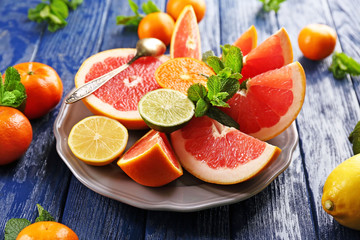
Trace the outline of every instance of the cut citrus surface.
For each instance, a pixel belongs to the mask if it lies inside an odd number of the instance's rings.
[[[170,58],[187,57],[191,57],[200,60],[202,55],[201,50],[201,42],[199,29],[196,16],[193,8],[191,5],[187,5],[182,11],[176,21],[170,44]]]
[[[191,120],[194,114],[195,107],[192,101],[184,94],[178,91],[170,89],[159,89],[149,92],[140,100],[138,108],[141,116],[150,128],[163,132],[172,132],[182,127]]]
[[[242,81],[260,74],[273,69],[279,68],[293,62],[293,54],[292,47],[289,36],[284,28],[281,28],[280,30],[268,38],[258,46],[249,52],[244,58],[244,65],[241,73],[243,76]]]
[[[203,62],[199,60],[192,58],[175,58],[165,62],[158,67],[155,72],[155,77],[157,82],[161,87],[173,89],[181,92],[187,95],[187,91],[190,86],[195,83],[200,83],[206,86],[207,78],[201,74],[208,76],[214,75],[215,74],[212,69]]]
[[[268,140],[278,135],[286,129],[296,118],[304,102],[306,85],[306,77],[303,69],[300,63],[295,62],[278,69],[272,70],[249,79],[246,83],[246,88],[239,91],[227,102],[231,107],[221,109],[239,123],[240,127],[240,131],[251,135],[262,140]]]
[[[89,96],[83,99],[84,104],[95,114],[107,116],[118,120],[122,123],[129,129],[143,129],[148,127],[142,119],[137,109],[139,100],[148,92],[160,88],[154,77],[154,73],[157,67],[170,58],[163,56],[157,58],[151,57],[144,57],[137,60],[129,67],[110,80],[104,85]],[[75,77],[75,86],[79,87],[88,82],[122,65],[130,60],[135,55],[136,49],[113,49],[98,53],[86,59],[79,69]]]
[[[183,174],[182,168],[175,155],[165,134],[154,130],[151,130],[137,141],[120,159],[117,163],[120,168],[131,178],[138,183],[146,186],[157,187],[167,184],[179,177]]]
[[[172,145],[182,165],[185,169],[196,177],[207,182],[226,185],[227,184],[233,184],[245,181],[255,176],[263,170],[273,160],[277,158],[281,151],[278,147],[274,146],[245,134],[233,128],[229,128],[210,118],[205,116],[200,118],[194,118],[183,128],[171,134],[171,139]]]
[[[247,55],[252,49],[256,48],[257,44],[257,33],[256,29],[254,25],[253,25],[243,33],[233,44],[234,45],[240,48],[243,54],[243,56]]]
[[[70,132],[68,139],[68,144],[73,154],[78,158],[88,164],[99,166],[105,165],[110,163],[121,155],[125,149],[128,139],[128,131],[121,123],[116,120],[102,116],[90,116],[80,121],[74,125]]]

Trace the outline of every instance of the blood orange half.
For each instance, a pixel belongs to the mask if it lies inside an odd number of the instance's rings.
[[[180,14],[178,19],[176,21],[170,44],[170,57],[172,58],[185,57],[189,57],[201,60],[202,55],[201,54],[201,42],[199,29],[196,16],[193,8],[190,4],[184,8]]]
[[[196,177],[207,182],[219,184],[233,184],[245,181],[255,176],[273,160],[277,158],[281,151],[278,147],[274,146],[245,134],[233,128],[227,127],[210,118],[209,117],[193,118],[192,121],[183,128],[171,134],[171,141],[175,151],[182,165],[185,169]]]
[[[242,81],[255,76],[264,72],[285,66],[293,61],[293,53],[291,44],[290,39],[285,29],[281,28],[280,30],[268,38],[258,46],[249,52],[244,58],[244,65],[241,73],[243,76]]]
[[[257,33],[256,29],[254,25],[253,25],[243,33],[233,44],[234,45],[240,48],[243,54],[243,56],[247,55],[252,49],[256,48],[257,44]]]
[[[123,125],[129,129],[141,129],[148,128],[139,113],[137,108],[139,100],[149,91],[160,88],[155,79],[154,75],[156,68],[170,58],[162,56],[157,58],[151,57],[140,58],[125,70],[117,75],[96,91],[91,95],[83,99],[84,104],[95,114],[104,115],[119,120]],[[130,60],[135,55],[136,49],[113,49],[98,53],[86,59],[79,69],[75,77],[75,86],[79,87],[88,82],[122,65]]]
[[[262,140],[268,140],[278,135],[286,129],[296,118],[301,109],[305,97],[306,77],[303,69],[300,63],[295,62],[278,69],[272,70],[249,79],[246,83],[246,88],[239,91],[227,102],[231,107],[221,109],[239,123],[240,127],[240,131],[251,135]]]
[[[174,180],[182,175],[183,173],[181,166],[176,157],[165,134],[154,130],[151,130],[137,141],[121,158],[117,163],[127,175],[140,184],[147,186],[155,187],[162,186]]]

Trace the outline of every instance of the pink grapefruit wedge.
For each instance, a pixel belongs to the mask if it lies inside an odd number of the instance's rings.
[[[171,141],[175,151],[183,167],[194,176],[206,182],[226,185],[242,182],[255,176],[268,166],[273,160],[277,158],[281,151],[278,147],[274,146],[245,134],[233,128],[227,127],[210,118],[205,116],[200,118],[193,118],[190,123],[183,128],[171,134]]]
[[[140,58],[125,70],[117,75],[97,90],[91,95],[83,99],[83,103],[95,114],[104,115],[119,120],[123,125],[129,129],[143,129],[148,128],[139,113],[137,108],[139,100],[148,92],[160,88],[155,79],[154,75],[156,68],[170,58],[162,56],[157,58],[151,57]],[[75,85],[77,88],[90,81],[122,65],[130,60],[135,55],[136,49],[113,49],[98,53],[85,60],[79,69],[75,77]]]
[[[242,81],[260,74],[273,69],[279,68],[293,62],[293,53],[291,44],[290,39],[285,29],[281,28],[280,30],[268,38],[258,46],[250,51],[244,58],[244,65],[241,73],[243,76]]]
[[[199,29],[196,16],[193,8],[191,5],[187,5],[182,11],[176,21],[170,44],[170,58],[189,57],[201,60],[202,55],[201,50],[201,42]]]
[[[162,186],[174,180],[183,174],[182,168],[175,155],[165,134],[154,130],[151,130],[137,141],[120,159],[117,163],[120,168],[131,178],[138,183],[146,186],[157,187]]]
[[[296,118],[301,109],[305,98],[306,78],[304,71],[300,63],[295,62],[278,69],[272,70],[249,79],[246,83],[246,88],[239,91],[227,102],[231,107],[221,109],[239,123],[240,127],[240,131],[265,141],[270,139],[278,135],[286,129]]]
[[[243,56],[246,56],[252,49],[256,48],[257,44],[257,33],[256,29],[254,25],[253,25],[243,33],[233,44],[234,45],[240,48],[243,54]]]

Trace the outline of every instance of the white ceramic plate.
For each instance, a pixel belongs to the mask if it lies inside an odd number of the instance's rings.
[[[268,142],[283,149],[278,159],[256,177],[242,183],[224,186],[206,183],[194,177],[185,171],[183,176],[171,183],[163,187],[156,188],[146,187],[136,183],[132,180],[117,166],[115,162],[106,166],[98,167],[88,165],[77,159],[70,150],[67,144],[68,135],[73,125],[82,119],[93,114],[80,101],[76,103],[69,105],[63,102],[59,113],[55,121],[54,128],[54,133],[57,141],[56,148],[60,156],[78,180],[90,189],[102,195],[139,208],[153,210],[164,210],[184,212],[195,211],[218,206],[230,204],[244,200],[260,192],[267,186],[281,173],[288,167],[292,159],[292,154],[297,144],[298,138],[296,127],[294,122],[284,133]],[[129,131],[129,142],[127,148],[133,144],[136,140],[146,133],[146,131]]]

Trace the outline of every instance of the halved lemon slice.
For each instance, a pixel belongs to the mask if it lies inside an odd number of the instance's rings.
[[[102,166],[110,163],[120,156],[123,152],[127,144],[128,138],[128,130],[119,122],[110,118],[102,116],[91,116],[82,120],[75,124],[70,132],[68,140],[68,144],[73,154],[78,158],[86,163],[91,165]]]

